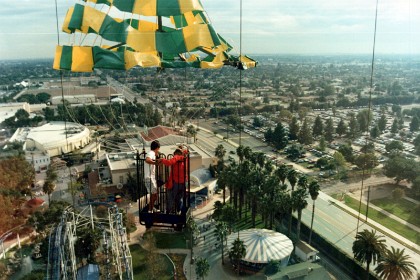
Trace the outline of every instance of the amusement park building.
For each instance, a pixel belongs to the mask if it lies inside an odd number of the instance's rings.
[[[60,122],[51,122],[42,126],[31,129],[26,139],[26,150],[34,150],[34,149],[47,152],[50,157],[56,156],[74,151],[82,148],[90,142],[90,132],[88,128],[76,123],[66,122],[68,123]]]
[[[38,171],[46,168],[50,162],[51,157],[57,156],[80,149],[87,145],[91,141],[89,129],[79,124],[70,122],[50,122],[39,127],[33,128],[18,128],[9,141],[11,142],[16,141],[24,143],[24,149],[26,153],[26,158],[34,167],[36,171]]]

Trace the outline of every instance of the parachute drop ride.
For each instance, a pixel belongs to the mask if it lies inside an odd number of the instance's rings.
[[[94,69],[108,69],[127,70],[134,67],[181,68],[189,67],[211,69],[216,69],[228,65],[241,69],[245,69],[256,66],[257,62],[251,58],[241,54],[237,56],[231,55],[232,46],[217,33],[212,26],[199,0],[84,0],[69,9],[64,20],[62,31],[72,35],[68,45],[57,45],[53,68],[59,70],[69,70],[73,72],[90,72]]]
[[[257,62],[246,55],[231,55],[232,46],[216,32],[212,26],[200,0],[84,0],[78,2],[68,10],[62,27],[62,31],[69,34],[69,42],[65,45],[60,44],[59,39],[55,55],[53,68],[57,70],[67,70],[73,72],[91,72],[95,69],[128,70],[135,67],[154,67],[158,69],[171,68],[189,68],[218,69],[226,65],[235,67],[241,70],[256,67]],[[144,171],[145,152],[136,155],[137,175],[137,189],[134,194],[139,203],[139,222],[147,227],[156,226],[174,227],[179,230],[184,227],[191,211],[190,206],[189,169],[183,175],[186,180],[184,192],[179,195],[182,199],[182,207],[174,212],[166,209],[168,195],[163,184],[168,182],[171,167],[162,167],[157,171],[156,180],[160,183],[158,193],[157,206],[161,211],[157,213],[149,213],[148,209],[149,197],[146,193],[146,183]],[[185,156],[183,164],[189,167],[189,155]],[[168,158],[173,155],[159,155]]]

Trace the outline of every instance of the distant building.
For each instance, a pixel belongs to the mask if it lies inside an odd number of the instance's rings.
[[[26,154],[25,157],[34,167],[37,172],[44,169],[49,165],[51,157],[58,156],[81,149],[87,145],[91,141],[89,129],[79,124],[70,122],[51,122],[39,127],[31,128],[18,128],[9,141],[11,142],[16,141],[24,143],[23,148]]]

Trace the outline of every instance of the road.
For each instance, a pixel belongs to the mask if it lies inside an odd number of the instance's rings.
[[[339,208],[335,203],[331,203],[331,197],[321,191],[316,202],[316,206],[313,230],[325,237],[333,244],[338,247],[351,256],[353,256],[352,245],[355,239],[357,223],[357,219],[353,216]],[[409,255],[416,267],[420,267],[420,255],[408,248],[407,248],[388,236],[385,236],[386,244],[389,248],[392,246],[398,248],[405,249],[405,254]],[[302,213],[302,222],[309,226],[310,226],[312,211],[312,200],[307,198],[308,206]],[[366,229],[370,230],[374,229],[361,221],[359,224],[359,231]]]

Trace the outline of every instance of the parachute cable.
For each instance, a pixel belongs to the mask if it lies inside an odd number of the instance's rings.
[[[378,8],[378,4],[379,0],[376,0],[375,14],[374,27],[373,46],[372,53],[371,67],[370,80],[370,86],[368,103],[367,120],[365,143],[365,148],[363,153],[368,155],[368,143],[371,119],[370,118],[372,102],[373,80],[374,70],[376,41],[377,27]],[[362,175],[360,195],[357,220],[356,235],[357,235],[359,228],[360,217],[362,200],[363,195],[364,181],[365,172],[368,167],[366,163],[364,163],[362,169]],[[369,201],[370,189],[369,187],[368,192],[367,202],[366,215],[366,222],[368,219]],[[368,158],[366,155],[364,160],[367,160]]]

